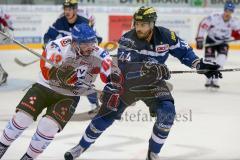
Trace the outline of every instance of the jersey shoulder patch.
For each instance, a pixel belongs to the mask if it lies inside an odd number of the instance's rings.
[[[176,44],[178,42],[178,38],[175,32],[168,29],[164,27],[160,26],[157,27],[157,28],[162,38],[163,39],[167,39],[167,40],[169,44],[169,45]]]

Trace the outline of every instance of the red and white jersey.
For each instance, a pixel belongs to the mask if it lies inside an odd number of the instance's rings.
[[[10,29],[13,29],[13,25],[9,15],[3,12],[3,11],[0,7],[0,25],[3,25],[1,26],[6,27]]]
[[[214,14],[210,16],[203,19],[199,25],[197,36],[198,37],[205,37],[205,36],[207,32],[208,37],[209,37],[217,42],[229,39],[231,39],[232,35],[232,32],[236,32],[236,31],[240,33],[240,22],[237,18],[233,17],[228,21],[225,22],[223,19],[223,14]],[[234,36],[233,36],[234,38],[236,37]]]
[[[49,42],[44,52],[43,51],[43,56],[55,63],[55,64],[59,65],[70,62],[74,67],[76,72],[75,73],[68,82],[74,86],[78,86],[78,90],[74,90],[74,91],[63,88],[60,86],[52,84],[49,75],[49,71],[52,67],[50,64],[42,60],[40,63],[41,71],[38,83],[39,83],[59,93],[66,95],[74,96],[79,95],[85,95],[94,91],[89,91],[90,88],[83,83],[92,84],[96,79],[98,74],[100,74],[100,79],[106,84],[108,75],[111,73],[112,64],[112,60],[108,52],[101,48],[97,46],[90,56],[77,56],[71,45],[72,39],[71,35],[66,37],[60,38],[54,41]]]

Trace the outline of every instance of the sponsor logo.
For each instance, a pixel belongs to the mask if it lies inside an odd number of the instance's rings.
[[[69,39],[64,39],[60,41],[60,42],[63,47],[66,46],[71,43],[71,39],[67,38]]]
[[[33,105],[34,105],[34,104],[37,99],[35,96],[33,96],[29,98],[29,103]]]
[[[24,102],[21,102],[21,105],[29,109],[34,112],[37,110],[32,106]]]
[[[162,44],[164,45],[160,45],[156,46],[156,52],[159,52],[157,53],[167,51],[169,49],[169,45],[167,44]]]

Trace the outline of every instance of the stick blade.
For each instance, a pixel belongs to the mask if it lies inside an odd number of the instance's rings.
[[[37,59],[31,62],[27,63],[22,62],[22,61],[15,57],[14,60],[17,64],[23,67],[29,66],[30,65],[38,61],[40,60],[38,59]]]
[[[17,64],[23,67],[28,66],[26,65],[28,64],[24,63],[17,58],[15,56],[14,60]]]

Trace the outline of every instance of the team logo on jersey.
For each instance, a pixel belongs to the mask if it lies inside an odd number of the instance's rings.
[[[64,39],[60,41],[60,42],[63,47],[66,46],[71,43],[71,39],[67,38],[69,39]]]
[[[51,48],[55,48],[59,51],[57,52],[61,52],[61,50],[59,46],[59,45],[54,42],[51,43]]]
[[[162,45],[157,45],[156,48],[156,52],[159,52],[157,53],[167,51],[169,49],[169,45],[168,44],[164,44]]]

